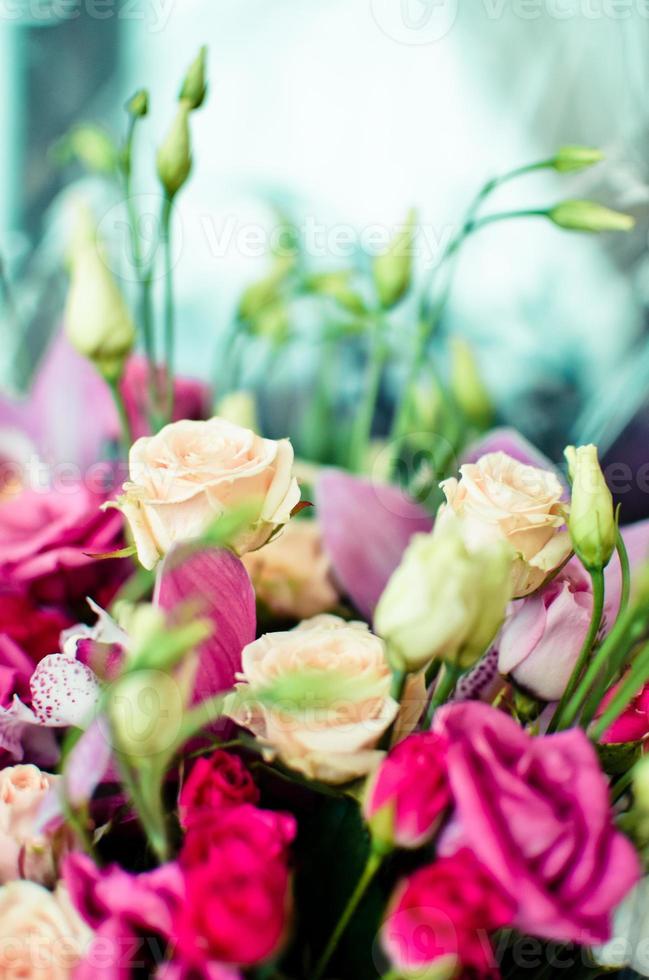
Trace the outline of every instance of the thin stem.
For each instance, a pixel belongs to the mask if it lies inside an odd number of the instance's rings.
[[[350,898],[313,972],[311,980],[321,980],[329,962],[370,884],[381,866],[383,856],[374,850],[371,850],[366,865],[353,893]]]
[[[120,425],[122,448],[127,456],[133,441],[132,431],[126,408],[119,384],[119,380],[115,379],[107,382],[111,391],[119,419]]]
[[[438,708],[446,702],[454,690],[462,671],[456,664],[450,663],[444,663],[442,669],[440,677],[429,703],[426,713],[424,727],[426,729],[430,728],[435,712]]]
[[[166,420],[171,422],[173,417],[174,401],[175,320],[174,298],[173,291],[173,266],[171,244],[171,224],[173,204],[173,199],[166,195],[164,196],[161,221],[161,229],[164,259],[164,341],[166,386],[165,413]]]
[[[618,616],[622,614],[628,606],[631,580],[630,577],[630,565],[627,550],[621,533],[618,526],[616,538],[616,548],[620,563],[621,577],[621,589],[620,604],[618,612]]]
[[[649,679],[649,644],[646,644],[639,653],[630,670],[621,683],[606,709],[595,724],[593,731],[593,738],[598,740],[617,719],[638,692]]]
[[[575,715],[572,708],[567,707],[579,683],[587,664],[601,624],[604,601],[604,577],[602,568],[590,572],[593,592],[593,605],[589,627],[573,671],[548,728],[548,732],[553,732],[559,729],[569,727],[574,720]]]
[[[617,781],[611,786],[611,799],[612,803],[616,803],[627,791],[633,782],[634,774],[634,767],[632,766],[625,773],[621,775]]]
[[[387,349],[382,336],[382,328],[379,320],[375,325],[373,331],[372,347],[369,360],[363,399],[355,420],[352,433],[350,459],[351,468],[357,472],[362,471],[366,453],[371,437],[371,432],[380,386],[381,379],[387,355]]]
[[[137,778],[132,771],[130,765],[122,758],[120,752],[116,751],[114,755],[118,768],[122,783],[130,798],[141,826],[153,851],[162,863],[168,860],[169,851],[164,822],[161,826],[155,814],[151,811],[138,783]]]
[[[505,212],[498,212],[481,217],[474,220],[471,225],[470,232],[475,232],[488,225],[497,222],[505,220],[530,217],[547,217],[547,209],[522,209]]]

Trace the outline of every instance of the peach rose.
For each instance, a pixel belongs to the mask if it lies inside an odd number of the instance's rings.
[[[474,464],[465,464],[460,467],[461,480],[450,478],[440,484],[448,502],[440,508],[439,519],[444,520],[445,512],[452,511],[463,518],[468,547],[479,546],[497,537],[504,538],[512,545],[516,553],[513,576],[513,597],[520,597],[533,592],[541,586],[548,576],[565,562],[571,553],[570,535],[565,528],[568,506],[562,502],[563,488],[555,473],[529,465],[524,465],[501,451],[484,455]]]
[[[35,765],[18,765],[0,770],[0,884],[19,878],[25,878],[44,884],[51,884],[55,881],[58,859],[69,846],[71,836],[65,831],[57,832],[55,836],[45,835],[35,829],[36,820],[45,796],[61,777],[43,773]]]
[[[300,499],[299,487],[292,473],[293,451],[289,440],[272,441],[217,416],[208,421],[179,421],[166,426],[156,436],[139,438],[131,448],[129,458],[130,481],[124,484],[124,494],[114,505],[120,508],[129,522],[140,562],[149,570],[176,543],[200,536],[219,516],[244,505],[252,505],[256,516],[234,543],[239,554],[261,547],[277,528],[288,522],[293,509]]]
[[[339,596],[332,579],[330,560],[323,548],[320,529],[314,521],[300,520],[289,523],[275,539],[262,549],[244,556],[243,561],[253,582],[257,596],[271,612],[278,616],[298,619],[306,619],[330,610],[336,606]]]
[[[0,977],[27,980],[68,980],[89,944],[92,933],[73,908],[64,885],[59,884],[54,892],[32,882],[16,881],[0,887]]]
[[[347,694],[334,704],[318,708],[318,691],[314,691],[313,711],[287,712],[252,701],[236,706],[229,712],[235,721],[252,731],[266,747],[269,759],[277,754],[284,763],[308,777],[332,784],[341,784],[365,775],[379,763],[384,753],[377,748],[381,738],[399,714],[399,704],[391,695],[391,674],[384,643],[362,622],[347,622],[335,616],[323,615],[305,621],[291,631],[266,634],[244,648],[238,691],[253,697],[279,679],[311,671],[340,671],[346,678],[367,682],[368,694],[355,699]],[[398,726],[399,736],[404,736],[417,722],[425,703],[424,677],[419,675],[411,679],[404,702],[408,712],[408,720]]]

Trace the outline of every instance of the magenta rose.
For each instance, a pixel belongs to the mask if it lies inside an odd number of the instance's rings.
[[[94,493],[83,484],[70,488],[42,492],[26,490],[0,506],[0,582],[26,589],[35,601],[75,608],[90,594],[101,605],[107,605],[129,568],[123,560],[101,561],[91,556],[112,552],[124,546],[121,515],[115,511],[102,512],[99,507],[105,499],[104,494]]]
[[[499,651],[498,667],[501,674],[510,674],[516,682],[542,700],[551,701],[559,700],[570,678],[588,630],[592,609],[592,592],[589,579],[580,563],[572,561],[548,584],[535,593],[511,604],[509,614],[497,643]]]
[[[519,930],[546,938],[588,944],[605,942],[610,936],[612,911],[639,878],[639,862],[634,847],[613,825],[607,782],[598,764],[596,753],[583,731],[576,729],[548,736],[532,737],[503,712],[476,701],[448,705],[437,711],[432,729],[449,740],[448,771],[455,808],[455,821],[440,844],[445,853],[462,845],[470,847],[516,905],[514,924]]]
[[[441,858],[417,871],[398,886],[390,904],[381,932],[382,946],[399,975],[418,974],[433,966],[436,976],[447,977],[460,975],[499,976],[488,934],[511,923],[515,906],[469,849],[462,849],[452,856]]]
[[[384,759],[369,782],[363,805],[363,812],[375,838],[386,845],[407,848],[417,848],[432,838],[450,801],[450,793],[446,769],[446,740],[431,732],[412,734],[394,747]]]
[[[218,811],[245,803],[256,803],[259,797],[259,793],[250,773],[239,757],[222,750],[217,750],[208,758],[201,758],[196,762],[182,788],[179,799],[180,819],[183,827],[187,828],[199,820],[215,815]]]
[[[291,901],[288,847],[296,832],[295,819],[290,815],[261,810],[248,803],[221,812],[189,828],[180,857],[186,880],[186,896],[178,924],[177,940],[180,954],[200,967],[203,962],[215,961],[248,966],[267,959],[277,952],[286,933]]]
[[[604,743],[619,743],[641,741],[649,732],[649,684],[646,684],[630,702],[616,720],[606,730],[600,740]],[[598,711],[598,716],[601,715],[618,690],[619,683],[607,692]]]
[[[38,607],[25,591],[0,590],[0,706],[7,708],[16,693],[22,700],[29,699],[30,694],[29,683],[36,664],[44,657],[58,651],[61,631],[72,625],[72,620],[63,612],[55,608]]]
[[[149,375],[147,360],[138,354],[128,360],[120,386],[134,439],[152,434],[147,417],[148,407],[148,383]],[[203,420],[210,417],[212,404],[212,395],[209,386],[197,380],[182,377],[174,379],[174,408],[172,422],[184,419]],[[161,392],[165,390],[166,381],[164,368],[158,367],[157,379]],[[115,436],[119,436],[119,429],[116,418],[116,427]]]

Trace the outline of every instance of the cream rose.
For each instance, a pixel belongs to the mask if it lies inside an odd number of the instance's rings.
[[[180,421],[164,427],[156,436],[139,438],[131,448],[129,458],[129,481],[124,486],[124,495],[116,502],[130,523],[140,563],[150,570],[174,544],[199,536],[222,514],[248,504],[254,508],[255,515],[249,527],[240,533],[233,545],[240,554],[261,547],[277,528],[288,522],[292,511],[300,499],[299,487],[292,473],[293,451],[289,440],[272,441],[216,416],[208,421]]]
[[[358,622],[349,623],[335,616],[324,615],[305,621],[291,631],[266,634],[244,648],[238,690],[252,697],[280,678],[312,671],[340,671],[346,678],[366,681],[372,696],[355,700],[347,696],[325,710],[317,710],[317,691],[314,691],[314,710],[298,714],[267,707],[254,700],[229,711],[234,720],[254,733],[267,748],[267,755],[272,758],[276,754],[284,763],[308,777],[332,784],[341,784],[365,775],[377,765],[384,754],[377,748],[382,736],[399,714],[399,703],[390,695],[391,674],[383,641],[371,633],[366,624]],[[408,713],[407,724],[399,727],[399,736],[415,725],[424,706],[425,692],[423,677],[412,678],[404,700]]]
[[[332,580],[331,562],[323,548],[320,530],[315,521],[300,520],[289,523],[279,535],[264,548],[244,556],[243,561],[253,582],[257,596],[266,607],[277,616],[299,619],[306,619],[333,609],[339,600],[339,594]]]
[[[513,577],[513,597],[521,597],[537,590],[550,574],[566,561],[571,551],[570,535],[565,527],[569,507],[562,502],[563,488],[555,473],[521,463],[501,451],[484,455],[474,464],[460,466],[461,479],[447,479],[440,484],[448,502],[440,508],[439,520],[444,521],[446,513],[453,512],[464,519],[465,540],[469,548],[478,547],[499,537],[508,541],[516,553]]]
[[[60,777],[43,773],[35,765],[18,765],[0,770],[0,884],[19,878],[25,878],[45,884],[52,884],[56,878],[58,860],[70,843],[70,835],[65,831],[59,831],[54,835],[45,835],[35,829],[36,820],[45,797]]]
[[[0,888],[0,977],[27,980],[67,980],[72,977],[75,968],[87,948],[93,934],[72,907],[66,888],[61,884],[52,892],[33,882],[15,881]]]

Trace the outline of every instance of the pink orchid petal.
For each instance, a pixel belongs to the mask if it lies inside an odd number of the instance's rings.
[[[30,684],[32,705],[36,716],[40,724],[50,727],[63,727],[71,725],[78,727],[86,727],[93,716],[99,701],[100,691],[99,682],[94,673],[85,665],[76,659],[60,654],[52,654],[41,660],[32,676]]]
[[[200,658],[193,700],[199,701],[232,687],[237,673],[241,670],[241,654],[244,647],[255,639],[256,621],[255,593],[246,569],[240,559],[225,549],[206,549],[197,551],[181,548],[170,551],[162,563],[157,579],[155,600],[165,611],[172,611],[183,603],[193,604],[197,615],[210,619],[213,625],[213,632],[200,648]]]
[[[433,522],[432,517],[417,503],[397,488],[354,476],[339,470],[329,469],[320,474],[316,486],[316,505],[325,547],[332,562],[336,578],[362,614],[369,620],[392,573],[396,568],[413,533],[431,531]]]
[[[522,463],[554,472],[565,485],[565,480],[555,464],[514,428],[506,427],[500,427],[491,430],[465,450],[462,456],[462,462],[474,463],[482,456],[488,453],[503,452]]]

